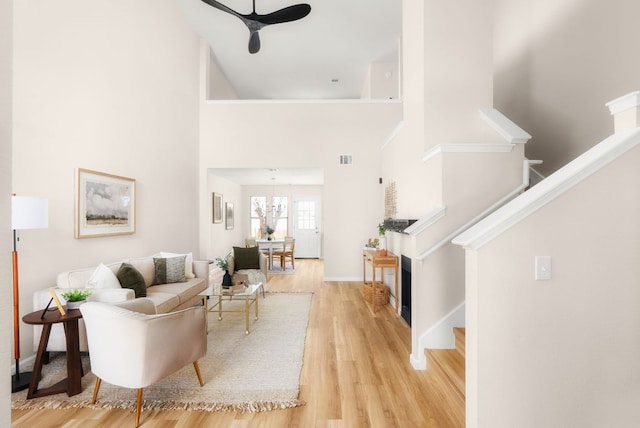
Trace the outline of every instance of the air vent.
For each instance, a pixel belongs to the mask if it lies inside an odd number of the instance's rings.
[[[340,159],[339,161],[340,165],[348,165],[352,164],[352,155],[340,155]]]

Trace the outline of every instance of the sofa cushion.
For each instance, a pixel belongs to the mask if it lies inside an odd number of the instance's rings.
[[[123,288],[133,289],[135,293],[135,298],[145,297],[147,294],[146,284],[142,275],[135,267],[128,263],[122,263],[117,273],[117,278]]]
[[[185,267],[184,267],[186,255],[167,258],[153,258],[155,269],[155,277],[154,284],[167,284],[181,282],[185,282]]]
[[[256,245],[256,247],[250,247],[246,248],[242,247],[233,247],[234,253],[234,267],[235,271],[246,269],[260,269],[260,262],[259,258],[260,254],[259,249]]]
[[[193,271],[193,256],[191,252],[184,254],[165,252],[160,252],[158,257],[164,258],[168,258],[180,256],[185,256],[185,277],[188,279],[196,278]]]
[[[172,294],[176,295],[179,300],[179,305],[183,304],[201,292],[206,288],[206,282],[201,278],[195,278],[179,283],[157,285],[150,288],[154,293],[157,292]]]
[[[86,288],[105,289],[121,288],[121,284],[116,276],[111,269],[102,263],[101,262],[93,272],[87,281]]]
[[[171,312],[175,310],[175,308],[179,306],[180,303],[179,298],[175,293],[169,292],[164,292],[157,289],[158,287],[154,286],[149,288],[147,294],[147,298],[153,301],[154,305],[156,306],[156,310],[158,314]]]

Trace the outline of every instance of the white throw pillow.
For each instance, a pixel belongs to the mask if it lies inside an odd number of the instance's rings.
[[[101,262],[92,274],[90,278],[88,279],[86,287],[88,288],[103,289],[108,289],[121,288],[121,284],[112,270],[102,263]]]
[[[186,256],[185,261],[185,278],[190,279],[195,278],[193,271],[193,256],[191,252],[186,254],[182,254],[165,252],[160,252],[159,254],[160,258],[169,258],[182,256]]]

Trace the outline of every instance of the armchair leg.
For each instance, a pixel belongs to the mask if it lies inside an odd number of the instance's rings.
[[[95,403],[97,400],[98,393],[101,385],[101,378],[97,377],[96,378],[96,382],[92,399],[91,404],[95,404]]]
[[[140,417],[142,402],[143,392],[143,388],[139,388],[137,391],[136,412],[136,414],[135,427],[138,428],[140,424]]]
[[[193,363],[198,379],[201,387],[204,386],[204,383],[202,379],[200,370],[199,365],[197,360],[193,362]]]

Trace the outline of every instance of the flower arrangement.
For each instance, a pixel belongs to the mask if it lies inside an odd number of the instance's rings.
[[[72,289],[61,294],[64,299],[68,302],[75,302],[84,301],[90,294],[91,296],[91,291],[86,289]]]
[[[386,226],[385,228],[384,222],[378,224],[378,232],[380,236],[384,236],[386,231]]]
[[[266,231],[267,235],[270,235],[274,233],[275,231],[271,226],[267,225],[266,227]]]
[[[224,258],[218,257],[215,260],[217,266],[221,269],[225,271],[229,271],[229,259],[231,256],[231,252],[229,252]]]

